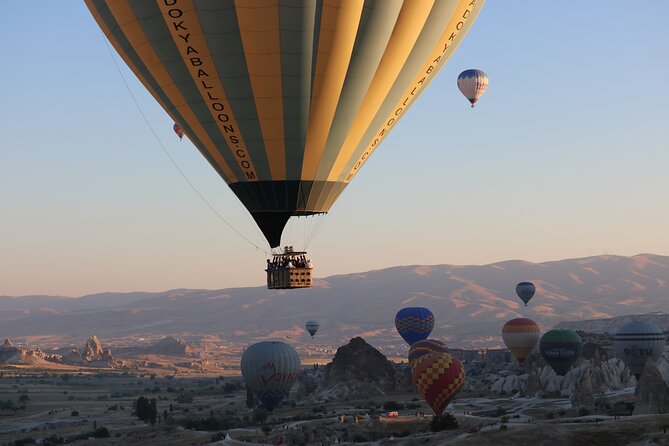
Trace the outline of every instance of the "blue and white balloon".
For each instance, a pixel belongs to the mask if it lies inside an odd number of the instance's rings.
[[[458,87],[462,93],[470,102],[473,109],[477,102],[487,89],[490,80],[484,71],[477,69],[469,69],[464,71],[458,76],[457,83]]]

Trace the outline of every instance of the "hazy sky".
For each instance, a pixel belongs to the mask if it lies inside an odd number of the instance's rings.
[[[510,259],[542,261],[602,254],[632,255],[646,252],[669,255],[669,114],[668,1],[657,0],[632,4],[628,1],[556,2],[490,0],[453,58],[348,187],[327,217],[302,218],[288,226],[283,240],[302,248],[311,230],[323,223],[308,247],[319,277],[407,264],[481,264]],[[198,197],[171,164],[128,93],[102,35],[82,1],[43,1],[4,2],[5,22],[0,33],[0,123],[0,295],[55,294],[74,296],[103,291],[164,290],[174,288],[218,288],[264,284],[265,255],[232,232]],[[186,138],[180,143],[171,130],[172,122],[114,53],[150,125],[194,185],[231,224],[264,250],[268,247],[234,195]],[[457,73],[476,66],[490,76],[490,88],[474,111],[456,87]]]

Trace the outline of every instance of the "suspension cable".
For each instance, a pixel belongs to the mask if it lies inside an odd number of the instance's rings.
[[[223,217],[203,195],[190,180],[173,158],[160,139],[157,133],[151,125],[147,117],[143,111],[131,89],[114,55],[110,45],[103,33],[104,40],[110,55],[125,86],[138,110],[154,137],[165,154],[172,164],[195,193],[214,214],[227,226],[240,237],[252,246],[256,248],[256,250],[264,252],[267,257],[270,253],[256,244],[251,240],[245,236]]]

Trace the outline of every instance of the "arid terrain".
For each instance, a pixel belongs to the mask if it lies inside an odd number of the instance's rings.
[[[263,444],[336,444],[337,439],[343,444],[411,445],[424,444],[502,445],[506,444],[569,445],[669,444],[669,435],[662,431],[669,422],[669,415],[615,416],[599,414],[579,416],[573,412],[568,398],[482,398],[461,396],[451,408],[461,426],[451,431],[431,433],[428,426],[431,417],[415,417],[417,411],[430,412],[414,392],[395,392],[387,395],[314,404],[294,402],[270,413],[253,411],[245,406],[246,393],[239,377],[174,378],[145,375],[132,376],[126,373],[98,373],[88,372],[55,374],[19,369],[4,372],[0,384],[0,402],[12,401],[10,409],[4,405],[0,415],[0,444],[13,444],[17,440],[40,440],[42,444],[115,445],[201,445],[215,443],[228,433],[232,439]],[[154,426],[137,418],[133,405],[140,396],[157,399],[158,418]],[[397,418],[385,418],[389,405],[405,407]],[[621,393],[623,399],[633,397],[633,388]],[[92,438],[100,433],[106,427],[110,437]],[[220,441],[221,445],[242,443]],[[361,419],[355,422],[356,413]]]

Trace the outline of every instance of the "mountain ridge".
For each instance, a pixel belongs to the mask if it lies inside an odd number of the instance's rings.
[[[271,338],[307,341],[303,325],[305,320],[314,319],[321,321],[321,329],[315,339],[339,345],[357,335],[399,349],[403,344],[394,327],[394,315],[403,306],[427,306],[435,313],[436,323],[433,335],[454,346],[481,347],[499,345],[499,331],[504,322],[513,317],[531,317],[545,329],[563,321],[607,318],[635,313],[669,312],[669,256],[640,254],[632,257],[609,255],[535,263],[518,260],[509,260],[483,265],[406,265],[316,279],[313,288],[302,290],[268,290],[263,287],[233,288],[214,290],[175,289],[161,292],[101,293],[74,298],[36,296],[16,297],[0,297],[0,337],[67,335],[74,338],[93,332],[106,338],[124,336],[157,335],[178,335],[182,333],[217,334],[222,338],[245,342]],[[515,284],[526,280],[535,282],[537,293],[526,309],[515,295]]]

